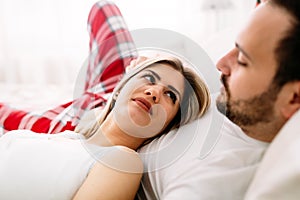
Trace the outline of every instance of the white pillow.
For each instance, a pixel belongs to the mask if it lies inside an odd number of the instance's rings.
[[[252,199],[258,200],[263,199],[279,200],[286,199],[291,200],[295,200],[300,198],[300,159],[299,155],[300,149],[300,109],[293,116],[284,126],[275,138],[269,147],[263,159],[247,192],[246,197],[247,200]]]

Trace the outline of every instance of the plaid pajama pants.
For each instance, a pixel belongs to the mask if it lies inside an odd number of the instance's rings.
[[[84,88],[82,95],[71,102],[66,103],[49,110],[37,113],[33,112],[28,112],[12,108],[7,105],[0,103],[0,136],[9,130],[24,129],[28,129],[40,133],[48,133],[52,134],[68,130],[74,130],[85,110],[86,111],[104,105],[109,95],[125,71],[125,67],[129,64],[131,60],[137,57],[137,53],[133,41],[122,16],[116,5],[108,1],[101,1],[93,5],[89,14],[88,21],[88,29],[90,37],[90,54],[88,59],[88,63]]]

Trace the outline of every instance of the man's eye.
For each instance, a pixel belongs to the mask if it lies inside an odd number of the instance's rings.
[[[237,63],[241,66],[242,66],[246,67],[247,65],[247,63],[242,62],[238,60],[237,59]]]
[[[171,91],[166,91],[168,92],[165,92],[170,99],[171,99],[173,103],[174,105],[177,99],[176,95]]]
[[[150,82],[152,84],[156,83],[154,82],[156,81],[154,76],[150,74],[147,74],[142,77],[144,78]]]

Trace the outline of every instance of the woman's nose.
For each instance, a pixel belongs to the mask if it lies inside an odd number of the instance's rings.
[[[216,67],[217,65],[217,69],[221,72],[222,72],[223,75],[229,76],[231,74],[232,66],[234,66],[234,63],[236,58],[235,53],[235,49],[233,49],[224,56],[218,61]]]
[[[152,99],[154,103],[158,103],[160,99],[160,94],[161,96],[162,89],[161,87],[157,85],[158,86],[153,86],[145,90],[145,94],[149,96],[151,96]]]

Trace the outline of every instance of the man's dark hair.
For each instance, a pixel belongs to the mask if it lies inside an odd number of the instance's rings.
[[[288,12],[292,18],[291,22],[292,26],[285,35],[279,42],[275,50],[275,54],[278,64],[278,68],[274,78],[275,84],[279,87],[281,87],[287,83],[300,80],[300,0],[271,0],[270,3]]]

